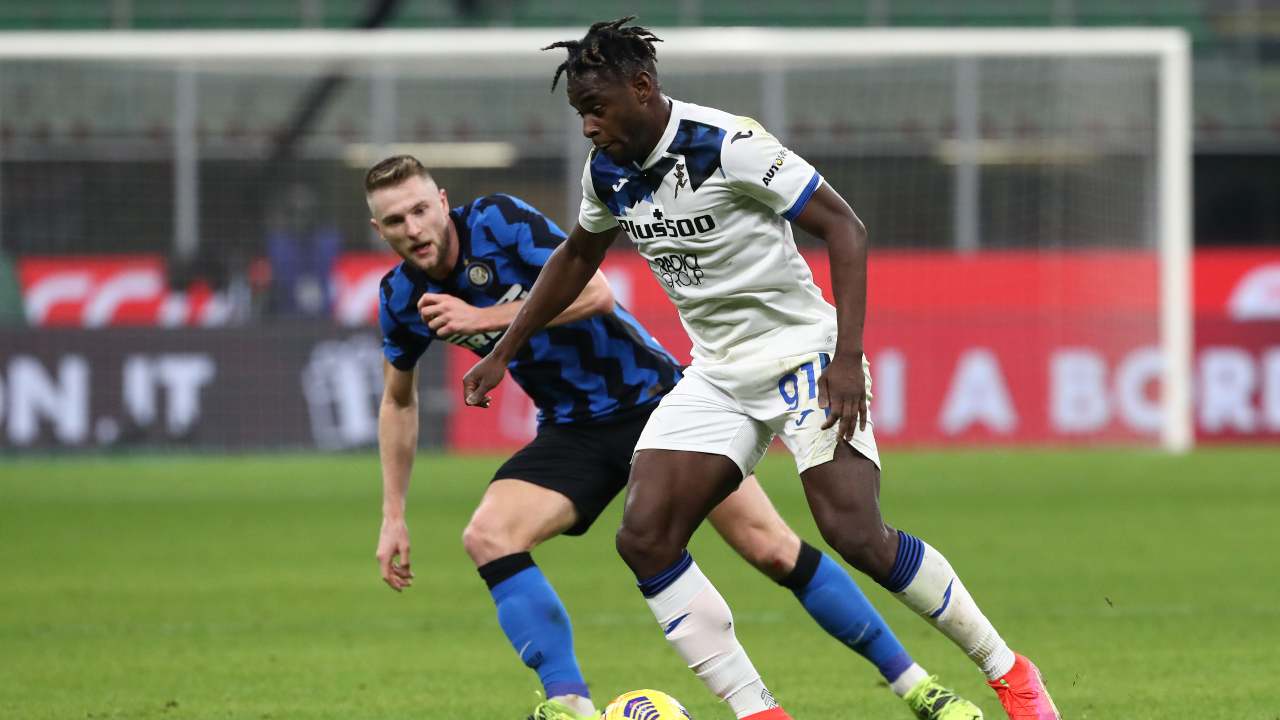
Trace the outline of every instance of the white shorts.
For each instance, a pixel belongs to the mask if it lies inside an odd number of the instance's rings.
[[[799,473],[833,459],[839,437],[837,425],[821,431],[827,413],[818,406],[817,381],[829,361],[830,353],[811,353],[789,357],[690,366],[677,385],[651,414],[634,450],[657,449],[704,452],[726,456],[738,465],[744,476],[752,472],[775,436],[779,436],[794,457]],[[864,431],[856,428],[849,445],[880,467],[879,456],[869,417]],[[868,403],[871,397],[869,363],[864,359]]]

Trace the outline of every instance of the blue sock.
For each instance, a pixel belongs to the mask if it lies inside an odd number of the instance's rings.
[[[479,568],[497,607],[498,622],[525,665],[537,672],[548,698],[570,694],[589,697],[589,691],[575,657],[571,624],[566,610],[554,590],[528,553],[517,553],[492,561]]]
[[[886,681],[892,682],[913,664],[913,660],[847,572],[830,557],[802,541],[801,550],[795,569],[779,583],[791,589],[811,616],[833,637],[855,651],[875,665]]]

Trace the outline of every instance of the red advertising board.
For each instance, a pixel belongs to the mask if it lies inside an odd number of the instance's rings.
[[[1200,316],[1196,326],[1197,360],[1194,371],[1196,393],[1195,418],[1198,441],[1203,442],[1280,441],[1280,319],[1244,322],[1218,316]]]
[[[1008,313],[1023,308],[1066,309],[1081,311],[1151,310],[1157,301],[1155,260],[1148,252],[1099,251],[1082,253],[1054,252],[983,252],[966,255],[920,252],[876,252],[871,261],[871,298],[875,312],[916,311],[928,313],[982,311]],[[95,327],[112,326],[215,325],[224,322],[218,315],[219,293],[201,285],[171,289],[163,257],[154,255],[25,256],[16,262],[29,324],[36,326]],[[1194,266],[1195,309],[1199,315],[1218,314],[1240,320],[1280,320],[1280,250],[1217,250],[1196,252]],[[397,261],[392,254],[367,252],[342,254],[332,269],[334,320],[345,325],[362,325],[375,321],[378,281]],[[659,317],[670,317],[667,301],[637,256],[619,251],[606,260],[618,288],[640,314],[654,309]],[[805,253],[822,288],[829,289],[829,276],[824,253]]]
[[[983,253],[971,255],[879,252],[871,262],[866,343],[874,380],[873,414],[878,438],[888,446],[987,443],[1156,443],[1160,421],[1156,262],[1148,253],[1100,252],[1083,253]],[[1204,253],[1197,256],[1196,286],[1211,289],[1206,296],[1197,295],[1196,422],[1201,440],[1280,440],[1280,291],[1280,283],[1241,290],[1241,285],[1280,269],[1280,252]],[[457,405],[449,435],[450,446],[460,449],[489,450],[513,448],[533,436],[533,407],[518,389],[508,383],[487,411]],[[689,344],[674,310],[642,259],[630,253],[611,254],[604,267],[618,296],[677,357],[687,361]],[[463,350],[451,353],[447,375],[456,386],[476,358]],[[806,254],[818,284],[829,294],[829,270],[824,253]]]
[[[225,292],[215,291],[201,281],[184,288],[171,288],[164,259],[157,255],[93,255],[85,256],[24,256],[16,262],[28,324],[40,327],[170,327],[181,326],[214,327],[229,324],[231,315]],[[379,279],[398,261],[394,255],[383,253],[347,253],[338,258],[331,271],[333,320],[349,327],[369,325],[376,322]],[[269,267],[263,260],[253,267],[265,270],[269,279]]]
[[[878,437],[887,444],[1155,442],[1158,424],[1157,269],[1153,254],[1133,251],[1044,252],[990,251],[968,254],[880,251],[871,260],[866,343],[875,381],[873,411]],[[1280,440],[1280,250],[1197,251],[1194,266],[1196,329],[1196,424],[1201,441]],[[18,264],[28,319],[36,326],[217,325],[226,317],[218,294],[202,288],[171,291],[159,257],[21,258]],[[447,378],[458,409],[450,422],[449,443],[458,450],[507,449],[523,443],[533,432],[533,407],[514,386],[503,388],[488,412],[463,407],[457,393],[460,378],[475,357],[450,347]],[[617,296],[677,357],[687,361],[689,344],[672,306],[641,257],[625,250],[611,254],[604,265]],[[345,325],[366,325],[375,319],[378,281],[395,259],[379,252],[344,255],[333,270],[334,320]],[[829,269],[824,252],[805,253],[820,286],[829,293]]]
[[[151,255],[108,255],[72,257],[22,257],[17,264],[27,321],[34,326],[62,327],[149,326],[211,326],[223,324],[226,305],[203,284],[178,291],[169,288],[163,257]]]

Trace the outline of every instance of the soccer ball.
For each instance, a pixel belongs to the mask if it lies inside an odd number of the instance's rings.
[[[612,700],[605,709],[602,720],[692,720],[692,716],[676,699],[660,691],[648,689],[642,689],[625,693]]]

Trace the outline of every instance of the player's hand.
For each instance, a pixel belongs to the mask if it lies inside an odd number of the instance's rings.
[[[376,556],[380,567],[382,578],[392,589],[398,592],[405,588],[410,587],[414,576],[410,567],[410,543],[408,529],[403,519],[391,520],[383,519]]]
[[[423,321],[441,338],[456,335],[471,335],[486,331],[482,321],[482,314],[480,309],[455,296],[444,294],[424,293],[418,301],[418,310]]]
[[[463,393],[465,405],[486,408],[490,406],[491,400],[488,393],[501,382],[506,372],[506,364],[491,353],[476,364],[466,373],[463,379]]]
[[[838,431],[841,439],[850,440],[857,428],[865,431],[868,414],[862,352],[835,355],[818,381],[818,398],[819,406],[830,411],[821,429],[827,429],[839,422]]]

